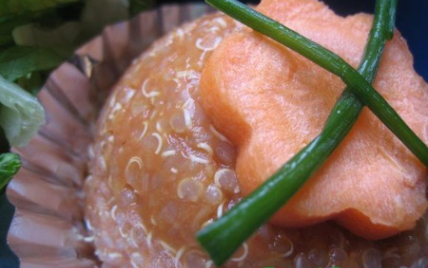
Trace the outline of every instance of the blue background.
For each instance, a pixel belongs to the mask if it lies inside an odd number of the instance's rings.
[[[428,81],[428,1],[424,0],[399,0],[398,3],[396,28],[398,28],[407,41],[410,48],[414,56],[416,71],[425,78],[425,81]],[[324,2],[328,4],[339,13],[344,14],[351,14],[362,11],[373,13],[375,0],[350,1],[342,0],[325,0]]]

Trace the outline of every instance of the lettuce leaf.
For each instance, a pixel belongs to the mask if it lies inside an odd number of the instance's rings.
[[[0,190],[4,188],[7,184],[17,172],[21,166],[21,163],[20,158],[18,155],[11,153],[3,153],[5,154],[0,154]]]
[[[128,19],[129,17],[127,5],[126,1],[110,0],[86,0],[84,8],[81,15],[80,21],[82,28],[82,33],[81,38],[87,40],[95,35],[99,34],[106,25],[114,23],[119,21]]]
[[[80,22],[66,22],[52,29],[46,29],[38,27],[36,24],[29,24],[17,27],[13,30],[12,34],[16,45],[21,46],[43,47],[45,48],[49,47],[54,48],[62,47],[63,48],[68,48],[70,54],[75,46],[77,45],[77,38],[80,32]]]
[[[26,47],[13,47],[0,52],[0,74],[7,80],[12,81],[30,74],[34,71],[47,70],[53,69],[63,62],[66,57],[67,53],[64,54],[60,51],[48,48]]]
[[[3,129],[8,140],[11,146],[25,146],[37,132],[39,128],[45,121],[45,114],[43,108],[36,98],[17,85],[4,79],[0,74],[0,102],[2,105],[0,109],[0,125]]]
[[[154,0],[129,0],[129,11],[131,16],[133,16],[137,14],[142,11],[146,10],[153,7],[156,1]]]
[[[81,0],[0,0],[0,16],[3,17],[3,16],[18,15],[25,13],[33,13],[42,11],[48,9],[53,8],[69,3],[80,1]]]

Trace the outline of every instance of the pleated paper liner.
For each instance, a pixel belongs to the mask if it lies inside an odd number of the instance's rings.
[[[46,111],[47,122],[26,147],[12,149],[22,157],[23,166],[8,187],[7,196],[17,209],[8,234],[8,243],[21,260],[21,267],[29,268],[64,267],[95,267],[100,265],[94,254],[93,242],[94,237],[83,218],[83,194],[81,189],[87,174],[88,148],[93,138],[95,122],[98,113],[111,88],[134,59],[150,46],[152,42],[184,22],[192,20],[213,10],[209,6],[202,4],[185,4],[181,5],[168,5],[142,14],[129,21],[116,24],[108,27],[97,37],[79,49],[71,59],[53,72],[38,96]]]

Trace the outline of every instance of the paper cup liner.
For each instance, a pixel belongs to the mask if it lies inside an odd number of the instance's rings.
[[[17,209],[8,234],[8,243],[20,259],[21,266],[34,268],[43,267],[96,267],[102,265],[94,253],[94,236],[84,219],[83,207],[84,203],[82,187],[88,172],[89,146],[93,140],[97,115],[114,85],[133,60],[152,44],[152,42],[184,22],[192,20],[212,11],[208,5],[202,4],[165,5],[152,11],[145,12],[129,21],[120,23],[107,27],[100,35],[80,48],[69,61],[63,64],[53,72],[38,96],[46,111],[47,122],[26,147],[12,149],[21,156],[23,165],[21,169],[9,185],[7,192],[8,197]],[[394,239],[404,243],[388,251],[384,251],[380,257],[384,261],[386,257],[393,260],[406,250],[415,250],[415,244],[406,240],[406,234]],[[294,267],[301,267],[299,263],[310,259],[310,252],[303,257],[292,246],[288,263]],[[417,257],[411,268],[428,268],[428,256]],[[339,243],[346,243],[342,233],[329,238]],[[370,258],[370,247],[367,247],[366,257]],[[425,250],[428,255],[428,244]],[[428,237],[428,228],[425,235]]]
[[[92,141],[97,114],[113,86],[133,60],[152,44],[152,42],[186,21],[190,21],[213,10],[206,4],[184,4],[182,5],[168,5],[143,13],[127,22],[122,22],[105,28],[102,34],[80,48],[69,61],[63,64],[53,72],[38,96],[46,111],[47,122],[26,147],[11,149],[22,157],[22,167],[8,187],[7,194],[16,210],[8,235],[8,243],[20,259],[21,267],[93,267],[99,264],[94,254],[93,237],[85,224],[83,216],[83,200],[82,185],[87,175],[88,147]]]

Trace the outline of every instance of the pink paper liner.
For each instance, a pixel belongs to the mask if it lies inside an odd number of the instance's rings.
[[[17,209],[8,234],[8,243],[21,260],[21,267],[97,267],[99,263],[94,255],[93,240],[90,226],[86,225],[83,216],[83,195],[81,188],[88,173],[87,162],[90,153],[89,146],[92,141],[97,115],[110,90],[131,62],[135,58],[151,45],[153,41],[184,22],[192,20],[213,10],[204,4],[185,4],[164,6],[152,11],[145,12],[127,22],[123,22],[107,27],[100,35],[77,50],[75,54],[69,62],[63,64],[53,72],[38,96],[46,111],[47,122],[26,147],[11,149],[21,156],[23,165],[21,169],[9,185],[7,192],[8,198]]]

